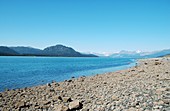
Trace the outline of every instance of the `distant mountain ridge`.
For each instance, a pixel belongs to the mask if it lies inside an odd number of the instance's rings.
[[[110,57],[117,58],[153,58],[160,57],[170,54],[170,49],[167,49],[163,50],[151,52],[147,52],[135,51],[121,51],[118,53],[114,53],[111,55],[110,56]]]
[[[35,48],[29,47],[20,46],[14,47],[0,46],[0,56],[47,56],[64,57],[99,57],[97,56],[106,57],[104,56],[115,58],[137,58],[135,59],[142,58],[149,58],[162,57],[170,54],[170,49],[168,49],[157,51],[151,52],[133,51],[127,51],[123,50],[117,53],[114,53],[110,55],[106,54],[96,54],[98,53],[92,54],[85,54],[75,51],[73,48],[64,46],[65,45],[56,45],[54,46],[50,46],[46,48],[43,49],[43,50]]]
[[[30,55],[28,54],[32,55],[31,54],[35,55],[39,55],[43,54],[43,50],[38,49],[30,47],[18,46],[16,47],[8,47],[10,48],[22,55]]]
[[[3,56],[7,55],[10,56],[18,55],[20,54],[15,51],[5,46],[0,46],[0,55]]]
[[[15,47],[11,47],[1,46],[2,47],[6,47],[4,48],[0,48],[0,56],[7,56],[11,55],[24,56],[48,56],[63,57],[97,57],[96,55],[90,54],[83,54],[74,50],[73,48],[64,46],[65,45],[54,45],[56,46],[51,46],[44,49],[43,50],[30,47],[19,46]],[[10,53],[5,53],[8,52]]]

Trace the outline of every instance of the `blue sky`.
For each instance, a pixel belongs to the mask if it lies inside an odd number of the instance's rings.
[[[47,46],[58,44],[70,46],[81,52],[96,52],[100,53],[105,52],[116,52],[122,50],[136,50],[149,51],[165,49],[170,48],[170,0],[0,0],[0,45],[15,46],[30,46],[43,49]]]

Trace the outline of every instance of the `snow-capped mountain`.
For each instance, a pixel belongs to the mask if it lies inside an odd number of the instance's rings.
[[[99,53],[93,52],[83,52],[86,54],[92,54],[96,55],[100,57],[110,57],[108,56],[112,55],[112,53],[104,52]]]
[[[102,52],[100,53],[91,52],[87,52],[85,53],[92,54],[96,55],[100,57],[105,57],[120,58],[152,58],[164,56],[170,54],[170,49],[166,49],[164,50],[149,52],[144,52],[139,50],[135,51],[129,51],[123,50],[119,52],[113,53]]]
[[[113,53],[110,57],[117,58],[148,58],[159,57],[164,56],[168,54],[170,54],[170,49],[165,49],[167,50],[156,51],[152,52],[148,52],[136,51],[126,51],[124,50],[117,53]]]
[[[145,52],[137,51],[127,51],[123,50],[117,53],[113,53],[110,57],[119,58],[119,57],[124,58],[137,58],[141,57],[144,53]]]

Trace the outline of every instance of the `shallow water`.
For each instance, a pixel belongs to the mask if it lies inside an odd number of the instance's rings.
[[[53,80],[58,81],[56,82],[67,80],[65,79],[70,79],[71,77],[90,76],[92,75],[105,73],[127,68],[134,65],[134,61],[133,59],[129,59],[123,58],[124,59],[116,58],[78,58],[50,57],[7,57],[3,56],[5,57],[0,57],[0,91],[4,91],[6,88],[11,89],[27,87],[43,84],[50,82]]]

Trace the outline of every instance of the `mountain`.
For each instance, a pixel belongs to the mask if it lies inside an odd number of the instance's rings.
[[[140,58],[143,54],[144,56],[144,53],[140,51],[127,51],[123,50],[117,53],[112,54],[110,57],[117,58]]]
[[[74,56],[72,57],[76,56],[78,56],[82,55],[78,52],[77,52],[73,49],[72,48],[61,45],[55,45],[57,46],[52,46],[48,47],[43,50],[46,55],[53,56]]]
[[[164,49],[166,50],[156,51],[149,55],[149,57],[162,57],[166,55],[169,55],[170,53],[170,49]]]
[[[9,56],[12,55],[10,56],[14,55],[18,55],[20,54],[15,51],[5,46],[0,46],[0,56],[4,56],[7,55]]]
[[[15,47],[5,47],[1,46],[0,50],[0,54],[6,56],[12,55],[27,56],[48,56],[63,57],[97,57],[96,55],[90,54],[83,54],[74,50],[73,48],[64,46],[62,45],[55,45],[57,46],[52,46],[48,47],[43,50],[30,47],[25,47],[21,46]]]
[[[120,53],[115,53],[110,56],[110,57],[117,58],[152,58],[166,56],[164,55],[170,54],[170,49],[167,49],[165,50],[156,51],[152,52],[148,52],[134,51],[123,51],[125,50],[118,52]]]
[[[9,47],[12,49],[22,55],[43,55],[43,51],[42,50],[30,47],[27,47],[19,46],[17,47]]]
[[[54,56],[70,57],[97,57],[95,55],[89,54],[83,54],[74,50],[73,48],[64,46],[62,45],[57,45],[55,46],[51,46],[44,49],[43,51],[45,55]]]

